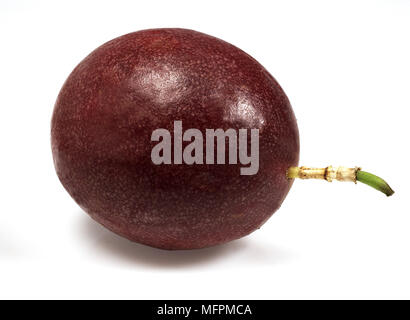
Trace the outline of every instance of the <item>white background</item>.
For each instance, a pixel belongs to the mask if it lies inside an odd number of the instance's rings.
[[[75,298],[192,299],[357,298],[410,298],[409,121],[410,91],[410,1],[175,1],[25,1],[0,0],[0,298]],[[364,185],[321,181],[296,181],[281,209],[260,230],[245,238],[222,246],[194,251],[167,252],[131,243],[107,231],[95,223],[78,207],[61,186],[54,171],[50,147],[50,121],[55,100],[64,81],[73,68],[91,51],[106,41],[125,33],[153,27],[184,27],[211,34],[234,44],[252,55],[274,75],[286,92],[297,116],[301,139],[301,165],[321,166],[332,165],[360,166],[385,178],[397,192],[390,198]]]

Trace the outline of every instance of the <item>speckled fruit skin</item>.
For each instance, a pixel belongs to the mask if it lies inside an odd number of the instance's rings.
[[[189,249],[207,247],[240,238],[259,228],[280,206],[291,186],[285,175],[287,168],[298,164],[299,152],[299,139],[296,121],[288,99],[276,80],[253,58],[229,43],[196,31],[181,29],[153,29],[128,34],[108,42],[96,49],[77,66],[66,81],[56,101],[51,127],[52,149],[56,171],[63,185],[76,202],[94,219],[114,232],[136,242],[164,249]],[[205,133],[205,129],[259,128],[259,172],[254,175],[240,175],[241,164],[153,165],[150,150],[159,142],[151,142],[151,134],[155,129],[164,128],[173,133],[173,120],[182,120],[184,130],[195,127]]]

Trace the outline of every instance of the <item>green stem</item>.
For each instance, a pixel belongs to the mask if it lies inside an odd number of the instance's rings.
[[[382,192],[387,196],[391,196],[394,192],[391,188],[387,183],[386,181],[379,177],[370,173],[360,170],[358,170],[357,173],[356,179],[361,182],[370,186]]]
[[[388,184],[384,180],[379,177],[367,172],[363,171],[357,167],[353,168],[343,167],[344,166],[335,167],[329,166],[325,168],[306,167],[302,166],[303,167],[289,167],[286,172],[287,179],[293,179],[297,178],[302,179],[321,179],[330,182],[334,180],[339,181],[347,181],[354,182],[359,181],[368,185],[382,192],[387,196],[391,196],[394,192]]]

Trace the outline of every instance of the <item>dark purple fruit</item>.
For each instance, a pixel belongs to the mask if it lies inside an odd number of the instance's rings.
[[[57,99],[52,121],[52,148],[56,170],[63,185],[78,204],[94,219],[114,232],[136,242],[164,249],[189,249],[207,247],[240,238],[259,228],[280,206],[293,182],[286,177],[287,167],[298,165],[299,143],[297,124],[287,97],[275,79],[254,59],[236,47],[219,39],[190,30],[178,29],[154,29],[128,34],[115,39],[96,49],[77,66],[66,81]],[[240,163],[230,164],[154,164],[151,158],[152,149],[159,143],[151,140],[152,133],[159,128],[167,129],[173,135],[174,121],[181,121],[184,131],[191,128],[199,129],[205,137],[206,129],[259,129],[259,169],[255,175],[241,175],[240,168],[247,167]],[[226,159],[230,156],[226,147]]]

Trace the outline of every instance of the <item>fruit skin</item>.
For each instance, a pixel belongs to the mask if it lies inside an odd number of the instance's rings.
[[[91,217],[112,231],[133,241],[164,249],[189,249],[207,247],[240,238],[259,228],[280,206],[293,183],[285,175],[288,166],[298,166],[299,150],[299,138],[297,124],[288,99],[276,80],[253,58],[227,42],[195,31],[182,29],[151,29],[125,35],[108,42],[96,49],[74,69],[60,91],[53,114],[51,133],[54,162],[59,179],[72,197]],[[211,165],[187,164],[154,165],[151,160],[151,150],[157,142],[151,142],[151,134],[155,129],[164,128],[172,133],[174,120],[182,120],[184,130],[191,128],[198,128],[204,133],[206,129],[259,128],[259,172],[251,176],[240,175],[241,164]]]

